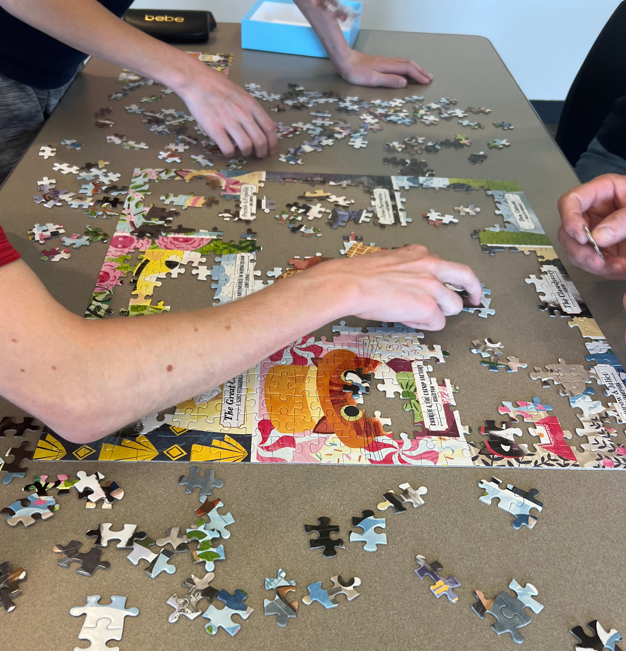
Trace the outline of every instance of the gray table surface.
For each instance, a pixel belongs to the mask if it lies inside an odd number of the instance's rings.
[[[153,537],[163,536],[166,528],[191,525],[197,496],[186,496],[176,483],[188,464],[89,464],[79,466],[88,472],[100,470],[124,487],[127,496],[110,512],[88,511],[72,497],[59,498],[61,509],[51,520],[28,529],[0,527],[0,559],[25,568],[29,574],[13,614],[1,614],[3,649],[74,648],[83,621],[69,616],[70,607],[84,605],[87,594],[127,595],[129,607],[139,607],[141,616],[127,621],[120,648],[182,649],[197,644],[223,643],[233,648],[365,648],[482,649],[513,648],[511,639],[500,639],[470,610],[474,588],[494,597],[512,578],[537,585],[545,610],[522,632],[530,649],[567,649],[573,647],[569,627],[597,618],[605,625],[626,631],[621,560],[623,479],[621,473],[543,470],[496,471],[503,481],[537,488],[546,505],[535,530],[515,532],[509,524],[509,516],[479,503],[476,483],[490,473],[476,469],[223,465],[216,468],[226,487],[216,492],[236,518],[226,545],[227,561],[217,566],[215,584],[218,588],[247,590],[254,613],[233,640],[222,631],[216,641],[209,641],[200,622],[183,620],[172,626],[165,621],[171,611],[165,602],[191,572],[203,573],[187,553],[174,560],[178,570],[173,576],[161,575],[154,582],[124,560],[125,551],[107,549],[103,555],[113,567],[89,579],[57,567],[51,546],[77,539],[100,522],[136,523]],[[507,156],[491,155],[480,168],[469,168],[465,157],[446,150],[428,159],[439,176],[518,180],[560,254],[556,238],[559,195],[577,184],[577,179],[490,44],[480,37],[362,31],[355,47],[371,54],[411,56],[436,76],[431,88],[410,87],[432,101],[442,96],[460,98],[460,106],[489,106],[492,116],[475,117],[489,125],[494,115],[515,124]],[[36,179],[50,173],[51,163],[38,157],[38,146],[76,137],[85,147],[60,159],[81,161],[104,158],[128,180],[134,167],[156,165],[156,147],[165,142],[145,129],[131,136],[152,146],[148,152],[131,152],[104,143],[104,132],[93,127],[93,111],[107,105],[117,68],[92,59],[0,192],[0,220],[9,238],[59,301],[80,315],[85,309],[105,248],[70,265],[42,263],[25,233],[35,221],[45,221],[32,201]],[[220,25],[204,49],[235,54],[230,78],[237,83],[257,82],[270,91],[283,92],[288,82],[299,82],[308,89],[333,90],[366,98],[405,96],[408,92],[350,87],[336,76],[329,61],[241,50],[239,25]],[[344,539],[348,537],[349,517],[375,505],[384,491],[404,481],[428,486],[427,504],[414,513],[387,517],[388,546],[371,555],[352,544],[333,561],[309,551],[301,525],[325,513],[341,524]],[[338,574],[362,578],[361,597],[332,611],[300,605],[300,614],[284,631],[263,615],[263,577],[274,576],[280,566],[298,581],[298,597],[306,594],[305,585]],[[615,350],[624,358],[620,283],[601,282],[565,264]],[[381,144],[394,132],[386,127],[363,153],[344,147],[296,171],[388,174],[392,171],[382,163]],[[458,605],[435,599],[413,573],[417,553],[436,558],[461,581]],[[75,464],[31,463],[26,480],[39,473],[76,472]],[[21,479],[0,488],[1,507],[21,497]],[[285,169],[276,159],[249,162],[248,169]],[[65,210],[65,226],[80,228],[86,220]],[[111,103],[124,133],[124,102]],[[20,410],[0,399],[0,414],[19,415]],[[12,435],[0,440],[2,454],[17,440]]]

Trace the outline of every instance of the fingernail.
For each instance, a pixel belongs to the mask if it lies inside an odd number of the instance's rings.
[[[620,263],[616,261],[614,261],[609,264],[609,268],[613,271],[617,272],[621,272],[622,271],[622,267]]]
[[[596,241],[601,240],[608,243],[613,241],[615,234],[612,228],[608,226],[598,226],[594,231],[594,236]]]

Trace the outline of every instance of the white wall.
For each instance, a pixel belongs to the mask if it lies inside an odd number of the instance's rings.
[[[363,0],[363,13],[362,28],[396,31],[437,32],[481,35],[490,39],[528,98],[540,100],[563,100],[576,74],[595,39],[621,0]],[[133,6],[139,8],[210,9],[218,22],[239,22],[255,0],[137,0]],[[419,61],[423,66],[428,68],[428,61]]]

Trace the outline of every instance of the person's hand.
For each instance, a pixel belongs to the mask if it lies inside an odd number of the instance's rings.
[[[403,88],[407,86],[407,78],[422,84],[429,84],[434,77],[424,70],[412,60],[407,58],[390,58],[365,54],[351,50],[346,58],[336,65],[339,74],[347,81],[356,85],[371,86],[379,86],[395,88]]]
[[[335,260],[319,264],[306,273],[322,275],[326,283],[338,292],[345,315],[349,314],[368,320],[387,322],[401,322],[416,329],[441,330],[445,325],[447,316],[459,314],[463,307],[463,300],[458,294],[446,287],[445,282],[466,291],[472,304],[479,305],[482,297],[481,284],[472,270],[465,265],[446,261],[431,253],[423,246],[415,244],[395,250],[383,251],[341,260]]]
[[[262,158],[275,152],[277,145],[276,129],[272,120],[253,97],[222,74],[200,64],[201,68],[194,65],[194,73],[191,80],[178,92],[201,127],[216,143],[225,156],[232,157],[235,153],[235,143],[244,157],[254,152],[257,157]]]
[[[611,279],[622,280],[626,279],[626,177],[614,174],[606,174],[574,189],[561,197],[558,206],[562,222],[559,232],[559,240],[566,249],[569,260],[574,264],[587,271]],[[588,242],[584,229],[586,224],[604,255],[603,261]]]

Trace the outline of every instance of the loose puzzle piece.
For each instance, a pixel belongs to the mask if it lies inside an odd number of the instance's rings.
[[[12,456],[13,458],[12,462],[5,461],[0,468],[3,472],[7,473],[3,478],[3,484],[7,485],[15,478],[24,478],[27,469],[20,464],[27,459],[32,461],[34,454],[34,450],[29,450],[30,446],[29,441],[23,441],[18,447],[12,446],[6,453],[5,458]]]
[[[83,543],[73,540],[68,545],[54,545],[53,551],[62,555],[57,564],[67,570],[73,562],[79,563],[80,567],[76,569],[76,573],[81,575],[91,577],[97,569],[107,570],[111,567],[109,562],[100,560],[102,551],[93,547],[87,552],[79,552]]]
[[[27,498],[16,501],[7,507],[3,508],[0,513],[7,515],[7,523],[13,527],[17,526],[20,522],[26,527],[32,526],[38,519],[43,520],[50,519],[59,508],[53,497],[40,497],[37,495],[31,495]]]
[[[613,629],[606,631],[596,619],[587,624],[587,629],[592,632],[590,636],[582,626],[576,626],[569,631],[579,642],[575,647],[575,651],[602,651],[605,649],[612,651],[621,651],[621,647],[617,646],[617,642],[622,641],[622,636],[617,630]]]
[[[438,598],[444,595],[448,598],[451,603],[458,603],[458,596],[454,593],[452,589],[461,586],[460,582],[452,575],[446,580],[438,573],[443,569],[440,563],[436,560],[430,563],[427,562],[425,557],[421,555],[416,555],[416,561],[421,567],[415,571],[419,578],[423,580],[427,576],[431,578],[435,583],[430,586],[432,593]]]
[[[222,538],[226,539],[230,537],[230,533],[226,527],[235,522],[234,518],[230,512],[222,516],[217,510],[225,505],[218,499],[211,501],[207,498],[195,511],[199,517],[206,516],[208,520],[211,529],[217,531]]]
[[[506,490],[500,487],[502,481],[493,476],[491,481],[482,480],[477,484],[485,491],[479,499],[482,502],[490,505],[495,497],[499,499],[498,505],[500,509],[504,510],[516,516],[512,523],[513,527],[518,531],[522,525],[532,529],[537,522],[537,517],[530,514],[531,510],[543,511],[543,503],[535,499],[538,492],[537,488],[526,492],[508,483]]]
[[[215,561],[225,559],[224,548],[222,544],[215,548],[212,545],[211,540],[220,536],[219,532],[208,528],[210,524],[200,519],[195,527],[186,530],[188,541],[197,541],[198,547],[193,553],[195,563],[205,562],[205,571],[213,571],[215,568]]]
[[[474,611],[482,620],[486,613],[493,615],[497,622],[491,627],[497,634],[510,633],[515,643],[520,644],[525,641],[518,629],[530,624],[532,619],[525,611],[526,606],[538,614],[544,607],[529,596],[538,594],[534,586],[528,583],[524,589],[514,579],[508,586],[518,592],[518,598],[513,598],[507,591],[502,591],[493,600],[486,599],[483,593],[477,590],[473,592],[477,599],[476,603],[471,606]]]
[[[26,571],[22,568],[18,568],[10,572],[10,567],[8,562],[4,562],[0,564],[0,603],[7,613],[12,612],[16,607],[12,599],[19,595],[21,591],[18,583],[26,579]]]
[[[361,517],[352,517],[352,526],[362,528],[362,534],[351,530],[349,538],[351,542],[365,542],[364,549],[366,551],[373,552],[377,551],[377,545],[387,545],[387,540],[386,533],[381,533],[376,531],[377,528],[383,529],[387,527],[385,518],[374,518],[374,512],[370,510],[364,510]]]
[[[150,564],[144,571],[149,577],[153,579],[157,577],[160,573],[165,571],[167,574],[171,574],[175,573],[176,569],[175,565],[170,565],[168,561],[174,556],[174,552],[164,549],[162,549],[160,553]]]
[[[307,535],[315,531],[318,535],[317,539],[309,540],[309,545],[311,549],[323,548],[323,557],[332,558],[337,555],[336,549],[345,549],[342,539],[332,539],[330,534],[335,533],[339,533],[339,527],[335,525],[330,525],[331,520],[327,517],[319,517],[317,525],[304,525],[304,529]]]
[[[86,508],[91,509],[95,509],[98,501],[102,500],[102,509],[111,510],[115,501],[121,500],[124,496],[124,490],[119,487],[116,482],[108,482],[103,485],[100,482],[106,477],[98,472],[88,476],[84,471],[79,471],[77,475],[79,479],[74,485],[78,492],[78,496],[79,500],[87,499]]]
[[[191,466],[189,469],[189,476],[181,475],[178,485],[185,486],[185,494],[191,494],[195,488],[200,488],[200,501],[205,502],[204,498],[211,495],[214,488],[222,488],[224,483],[221,479],[215,479],[215,470],[206,468],[204,476],[200,475],[201,468],[198,466]],[[206,267],[208,274],[210,273]],[[207,278],[200,278],[204,280]]]
[[[138,565],[140,560],[146,560],[149,564],[159,555],[153,552],[148,548],[151,546],[156,545],[156,541],[149,537],[147,537],[142,540],[134,540],[133,545],[133,551],[126,558],[134,565]]]
[[[306,605],[310,605],[314,602],[318,602],[328,609],[334,608],[338,606],[336,598],[338,594],[344,594],[349,602],[361,595],[355,589],[361,585],[361,578],[355,577],[346,581],[339,575],[330,578],[334,586],[329,590],[322,589],[322,582],[317,582],[309,585],[307,588],[309,595],[302,598],[302,602]]]
[[[193,621],[203,612],[197,608],[197,604],[203,599],[207,599],[211,604],[216,598],[220,591],[208,585],[215,576],[213,572],[208,572],[202,579],[198,579],[194,574],[182,583],[182,587],[188,588],[188,593],[181,598],[174,594],[168,599],[166,603],[176,610],[168,616],[168,620],[171,624],[177,622],[180,616],[184,615]]]
[[[241,629],[241,624],[237,624],[232,621],[232,616],[239,615],[242,619],[247,620],[254,610],[243,603],[247,597],[247,593],[238,589],[232,595],[225,590],[221,590],[217,595],[217,599],[226,605],[220,610],[211,604],[202,616],[210,621],[204,628],[211,635],[216,635],[220,627],[224,629],[229,635],[233,636]]]
[[[188,542],[188,538],[186,535],[180,536],[178,534],[180,528],[177,527],[173,528],[167,529],[166,533],[166,537],[156,540],[156,546],[163,547],[170,544],[174,552],[180,553],[189,551]]]
[[[404,503],[411,503],[415,509],[425,503],[421,496],[427,494],[427,488],[421,485],[417,490],[412,488],[409,483],[405,483],[398,486],[402,491],[400,496],[396,496],[393,489],[383,494],[384,501],[377,505],[378,510],[385,511],[392,506],[395,514],[406,512],[406,507],[403,506]]]
[[[87,604],[83,607],[75,607],[70,610],[70,614],[76,617],[85,615],[86,617],[78,638],[92,642],[91,651],[102,651],[107,648],[113,651],[119,651],[119,647],[109,647],[106,643],[113,640],[118,641],[122,639],[125,620],[128,616],[136,617],[140,613],[137,608],[125,609],[127,597],[112,596],[110,605],[99,604],[100,595],[87,596]]]
[[[85,535],[90,538],[96,538],[95,545],[103,548],[107,547],[109,542],[114,540],[118,540],[117,549],[132,549],[134,541],[146,538],[145,532],[136,532],[137,525],[133,524],[125,524],[122,530],[116,531],[111,530],[112,523],[101,523],[97,529],[87,531]]]
[[[24,417],[20,423],[14,417],[3,417],[0,421],[0,438],[4,438],[5,434],[12,433],[16,436],[22,436],[29,431],[34,432],[38,431],[41,426],[35,418],[31,417]]]
[[[286,580],[286,571],[283,569],[279,569],[276,578],[265,578],[265,590],[275,590],[275,598],[272,600],[264,599],[264,613],[266,616],[273,615],[277,615],[277,625],[282,628],[286,627],[288,623],[288,619],[296,617],[299,603],[297,599],[289,595],[296,592],[296,580]]]

